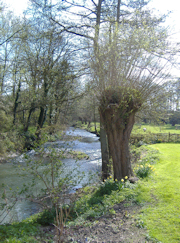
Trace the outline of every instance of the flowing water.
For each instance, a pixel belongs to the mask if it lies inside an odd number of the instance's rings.
[[[66,135],[69,136],[80,137],[80,139],[68,142],[62,141],[49,142],[43,145],[46,152],[49,148],[53,148],[57,150],[60,150],[64,148],[82,152],[87,154],[89,157],[89,159],[83,159],[78,162],[80,171],[85,172],[85,176],[82,182],[76,186],[77,188],[81,187],[83,183],[88,183],[89,179],[89,172],[96,172],[101,170],[101,156],[100,143],[98,137],[94,134],[93,134],[81,129],[76,129],[70,128],[66,131]],[[17,187],[21,189],[22,184],[31,180],[31,177],[26,177],[25,181],[19,175],[17,172],[17,162],[19,162],[23,165],[25,161],[25,154],[21,154],[23,155],[17,157],[13,160],[0,164],[0,192],[4,191],[2,184],[8,185],[14,192]],[[0,224],[8,222],[12,219],[18,221],[20,221],[39,211],[40,207],[37,203],[35,203],[25,200],[17,201],[13,207],[10,213],[6,212],[0,212]],[[62,161],[67,171],[73,171],[76,165],[76,159],[65,159]],[[32,160],[37,156],[35,151],[33,150],[26,153]],[[96,176],[93,180],[97,180]]]

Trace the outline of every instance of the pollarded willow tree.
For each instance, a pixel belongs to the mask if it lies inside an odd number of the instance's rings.
[[[112,157],[113,163],[114,178],[119,180],[127,176],[129,177],[133,175],[130,158],[129,147],[129,142],[130,136],[135,120],[136,113],[140,110],[144,103],[149,104],[151,98],[156,99],[160,85],[167,77],[169,65],[172,59],[173,52],[170,48],[167,38],[167,32],[161,25],[162,20],[151,15],[149,11],[135,10],[128,19],[121,22],[114,21],[115,24],[104,25],[104,29],[107,27],[108,31],[101,33],[98,44],[98,56],[96,55],[92,67],[95,72],[97,88],[99,92],[99,110],[102,121],[107,134],[110,153]],[[102,69],[96,69],[99,64]]]
[[[147,105],[149,97],[155,97],[159,88],[159,84],[166,78],[163,73],[163,69],[171,59],[171,52],[165,48],[168,46],[167,39],[167,33],[161,26],[163,19],[154,17],[147,8],[148,1],[144,0],[83,0],[85,1],[71,0],[58,1],[55,5],[46,0],[30,0],[40,11],[44,5],[43,15],[58,26],[59,32],[72,37],[71,42],[75,48],[74,52],[78,53],[74,62],[83,67],[85,61],[84,71],[87,65],[86,73],[90,73],[92,80],[96,81],[93,86],[100,97],[100,105],[99,109],[101,118],[107,133],[110,151],[113,159],[114,175],[114,179],[120,179],[125,176],[132,176],[128,144],[131,132],[134,122],[136,113],[146,101]],[[102,151],[102,169],[103,179],[107,178],[108,174],[108,153],[103,142],[107,139],[101,137]],[[91,67],[89,67],[89,57],[86,50],[90,51]],[[82,61],[80,65],[78,60]]]

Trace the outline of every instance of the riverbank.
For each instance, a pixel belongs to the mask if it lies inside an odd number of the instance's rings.
[[[62,140],[64,135],[63,133],[67,128],[68,127],[64,125],[62,126],[46,126],[42,128],[38,138],[37,139],[36,132],[36,127],[30,127],[28,132],[24,132],[22,128],[15,128],[6,132],[2,133],[0,133],[0,163],[2,163],[6,162],[10,159],[12,159],[27,151],[31,150],[47,142],[57,141],[58,140]]]
[[[5,163],[14,158],[15,158],[21,154],[18,152],[10,152],[5,155],[3,156],[0,156],[0,163]]]
[[[27,151],[13,159],[8,161],[8,163],[1,163],[0,178],[0,194],[4,192],[10,194],[10,196],[0,197],[0,205],[9,204],[8,207],[12,208],[8,214],[7,220],[3,220],[6,214],[6,209],[2,215],[0,211],[0,223],[8,222],[12,218],[15,220],[22,220],[27,217],[28,217],[34,213],[37,213],[39,209],[39,205],[36,204],[36,200],[31,201],[27,200],[25,201],[26,196],[18,194],[25,189],[32,194],[33,192],[33,188],[29,188],[32,183],[34,187],[34,191],[36,195],[39,190],[52,188],[53,182],[56,176],[61,185],[64,181],[63,172],[66,178],[66,183],[71,187],[67,190],[75,190],[72,188],[78,188],[90,181],[94,181],[98,180],[97,172],[100,172],[100,161],[101,157],[100,150],[100,143],[95,135],[92,134],[80,129],[75,129],[69,128],[66,132],[62,134],[61,139],[53,139],[53,141],[45,143],[38,149]],[[51,178],[51,172],[50,168],[54,169],[53,178]],[[46,177],[46,181],[42,180],[41,179]],[[37,183],[33,184],[34,178]],[[40,172],[41,177],[40,179],[38,174]],[[76,180],[75,173],[78,173]],[[57,170],[59,173],[60,177],[58,177]],[[92,177],[93,173],[96,176]],[[22,185],[27,184],[25,187]],[[38,196],[34,195],[33,198]],[[49,181],[50,177],[52,181]]]
[[[63,231],[64,242],[83,242],[87,241],[91,242],[96,241],[100,241],[109,242],[110,239],[116,241],[120,236],[123,241],[133,239],[133,237],[143,243],[147,237],[146,230],[142,228],[142,224],[138,217],[138,213],[141,208],[141,186],[141,182],[134,184],[129,183],[127,179],[121,182],[116,182],[110,177],[106,182],[87,187],[76,192],[76,199],[74,202],[66,223]],[[48,213],[44,213],[35,215],[19,223],[15,223],[11,225],[0,227],[2,234],[0,234],[1,238],[1,242],[6,242],[5,239],[9,239],[9,242],[53,242],[57,242],[57,228],[52,226],[54,216]],[[40,222],[46,225],[41,227]],[[134,232],[138,237],[134,236],[132,232]],[[149,154],[153,154],[151,149]],[[145,148],[146,152],[150,149]]]

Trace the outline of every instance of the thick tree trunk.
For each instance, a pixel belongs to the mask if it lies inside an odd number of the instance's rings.
[[[131,166],[129,147],[129,140],[132,129],[135,121],[134,116],[135,118],[135,113],[130,113],[129,118],[124,121],[124,119],[119,118],[119,113],[115,113],[113,108],[110,112],[106,112],[106,114],[104,114],[102,118],[105,125],[108,139],[109,147],[113,162],[114,178],[115,179],[119,180],[127,176],[129,177],[133,175],[133,172]]]
[[[101,148],[102,164],[102,179],[103,181],[109,177],[110,175],[110,169],[109,158],[108,143],[107,139],[106,132],[104,129],[103,124],[101,119],[100,121],[100,134]]]
[[[134,89],[130,89],[129,87],[116,87],[106,89],[102,95],[99,109],[101,118],[102,121],[107,134],[109,147],[113,162],[114,178],[115,179],[119,180],[127,176],[129,177],[133,175],[133,172],[131,166],[129,147],[129,142],[130,136],[133,126],[135,122],[135,114],[141,106],[141,97],[139,92]]]
[[[41,106],[40,108],[40,112],[38,122],[38,127],[41,128],[42,128],[46,119],[46,115],[47,109],[45,109],[45,108]]]
[[[29,113],[26,124],[24,127],[24,131],[27,132],[30,124],[31,116],[35,109],[33,106],[29,111]]]

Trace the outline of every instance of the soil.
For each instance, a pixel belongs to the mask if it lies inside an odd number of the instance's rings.
[[[61,242],[74,242],[85,243],[89,242],[96,243],[111,243],[115,242],[128,243],[138,243],[153,242],[149,239],[147,231],[143,226],[141,222],[137,219],[137,215],[141,209],[140,206],[134,205],[129,205],[125,202],[121,203],[116,205],[112,208],[115,210],[116,214],[103,216],[97,219],[89,219],[92,225],[88,226],[77,226],[69,228],[65,228],[63,237]],[[55,229],[51,227],[51,229],[49,228],[44,229],[44,233],[48,231],[50,234],[54,234],[54,242],[58,242]]]

